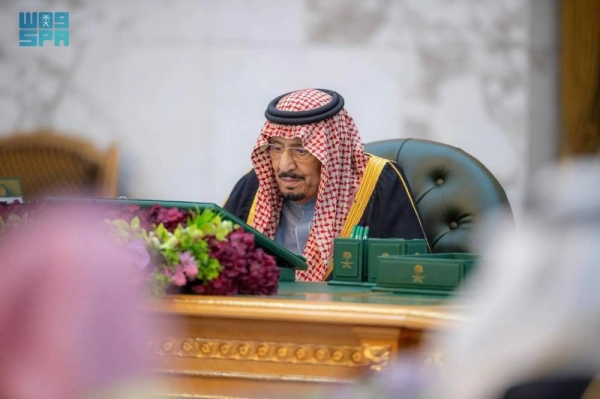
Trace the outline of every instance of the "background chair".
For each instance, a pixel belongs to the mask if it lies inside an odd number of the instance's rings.
[[[0,138],[0,177],[16,177],[20,178],[24,199],[27,201],[44,198],[50,195],[79,195],[109,197],[115,197],[118,189],[119,167],[118,153],[115,145],[111,146],[106,152],[101,152],[84,140],[58,134],[48,130],[39,130],[34,132],[18,134]]]
[[[512,216],[510,205],[504,190],[500,184],[488,169],[479,161],[459,148],[432,141],[419,139],[392,139],[365,144],[365,152],[395,161],[402,167],[405,173],[423,222],[425,231],[433,252],[473,252],[471,245],[475,227],[483,213],[495,209],[502,208]]]

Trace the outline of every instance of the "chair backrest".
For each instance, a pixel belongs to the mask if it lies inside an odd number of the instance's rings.
[[[484,165],[472,156],[458,148],[437,142],[419,139],[392,139],[365,144],[365,152],[395,161],[402,167],[405,173],[423,222],[425,231],[433,252],[472,252],[472,241],[475,227],[482,214],[498,207],[502,207],[512,216],[510,205],[504,190],[498,181]]]
[[[48,130],[40,130],[32,132],[16,134],[0,138],[0,177],[18,177],[21,182],[24,199],[28,201],[44,198],[51,195],[88,195],[106,197],[116,197],[118,189],[119,167],[118,153],[115,145],[111,146],[106,152],[99,151],[86,141],[75,137],[61,135]]]

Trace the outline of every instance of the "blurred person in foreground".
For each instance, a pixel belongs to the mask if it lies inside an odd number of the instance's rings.
[[[0,285],[0,397],[14,399],[41,399],[130,398],[147,397],[145,381],[140,372],[148,365],[149,358],[145,344],[153,328],[140,312],[142,298],[131,282],[135,273],[127,256],[101,226],[102,219],[74,209],[62,209],[54,211],[45,211],[31,224],[19,227],[0,240],[2,274]]]
[[[593,379],[600,371],[600,167],[597,159],[579,159],[548,168],[537,175],[526,202],[524,217],[516,230],[507,225],[499,226],[500,234],[489,236],[483,261],[473,281],[473,293],[457,304],[467,302],[465,314],[468,321],[436,343],[444,352],[447,359],[437,393],[449,398],[471,399],[496,398],[581,398],[600,398],[600,385]]]
[[[257,140],[251,155],[253,169],[239,180],[226,201],[224,208],[244,220],[259,231],[294,253],[305,256],[309,267],[307,271],[296,271],[296,279],[306,281],[323,281],[329,279],[333,268],[333,240],[341,235],[344,229],[349,233],[354,224],[369,227],[369,238],[384,238],[424,239],[425,234],[404,173],[397,163],[366,153],[356,124],[345,108],[343,97],[334,91],[322,89],[303,89],[279,96],[268,105],[265,115],[267,119]]]
[[[490,217],[479,245],[483,254],[482,260],[466,286],[445,304],[457,310],[466,321],[428,338],[420,353],[400,356],[399,362],[374,379],[350,388],[341,395],[348,398],[507,399],[600,399],[600,162],[588,159],[566,163],[547,169],[538,175],[527,198],[524,215],[517,226],[497,215]],[[436,358],[437,368],[426,362]]]

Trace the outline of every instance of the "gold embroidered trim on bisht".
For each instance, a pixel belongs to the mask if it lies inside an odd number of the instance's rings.
[[[408,197],[416,217],[418,221],[422,231],[424,237],[428,247],[429,251],[432,252],[429,242],[418,213],[415,205],[409,191],[407,186],[402,175],[395,166],[391,163],[390,164],[394,170],[397,174],[403,185]]]
[[[254,227],[253,224],[254,222],[255,212],[258,196],[258,188],[256,192],[250,209],[247,220],[247,224],[252,227]]]
[[[353,226],[358,224],[364,212],[376,186],[380,176],[385,166],[389,161],[379,157],[371,155],[368,162],[362,179],[356,194],[353,205],[351,207],[339,237],[342,238],[346,238],[350,236]],[[333,258],[329,263],[325,276],[326,280],[333,270]]]

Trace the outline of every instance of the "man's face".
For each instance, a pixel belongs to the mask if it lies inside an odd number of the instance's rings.
[[[320,178],[321,164],[319,160],[302,147],[302,143],[300,138],[286,139],[279,137],[271,137],[268,153],[269,153],[280,191],[284,198],[301,203],[305,203],[317,196]]]

